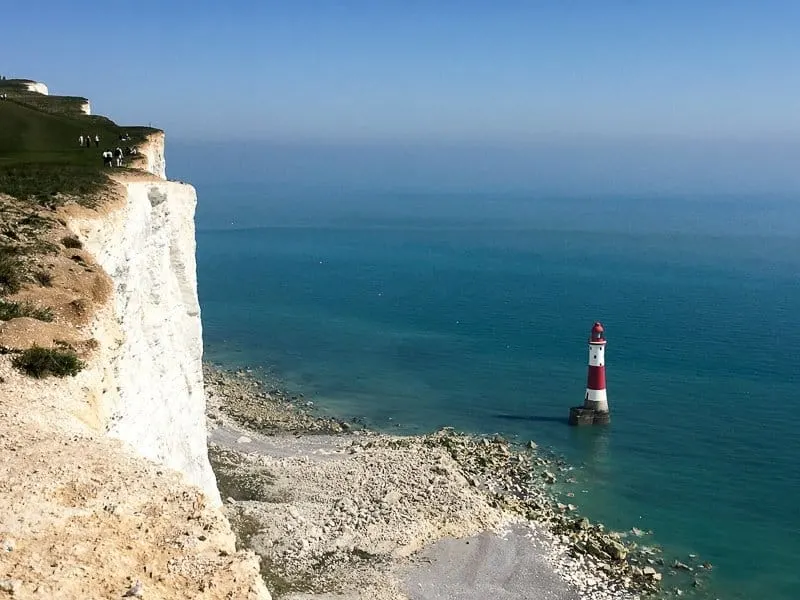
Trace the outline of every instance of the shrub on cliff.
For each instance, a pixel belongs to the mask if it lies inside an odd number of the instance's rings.
[[[24,317],[28,317],[42,321],[48,322],[52,322],[54,317],[52,310],[49,308],[40,308],[30,303],[24,302],[11,302],[0,299],[0,321],[5,321],[16,318]]]
[[[33,273],[34,278],[41,286],[46,287],[52,287],[53,279],[52,274],[44,270],[40,270]]]
[[[73,351],[54,348],[44,348],[35,346],[23,352],[13,360],[13,366],[31,377],[42,378],[52,375],[59,377],[74,376],[86,366]]]
[[[22,287],[23,280],[22,266],[18,258],[10,252],[4,249],[0,249],[0,295],[5,295],[15,293]]]
[[[67,235],[69,236],[64,236],[61,240],[62,245],[67,248],[77,249],[81,249],[83,246],[81,241],[74,235]]]

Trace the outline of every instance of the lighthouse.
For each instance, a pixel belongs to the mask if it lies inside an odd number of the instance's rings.
[[[592,328],[588,342],[589,350],[587,385],[583,405],[570,408],[569,425],[607,424],[610,420],[609,408],[607,399],[605,369],[605,354],[606,342],[603,324],[599,322],[595,322]]]

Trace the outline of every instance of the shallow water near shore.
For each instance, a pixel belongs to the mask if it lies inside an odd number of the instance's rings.
[[[800,554],[800,471],[800,435],[791,418],[798,375],[790,349],[800,346],[795,316],[800,310],[800,239],[790,224],[800,222],[800,210],[792,200],[771,198],[705,198],[555,199],[514,196],[335,195],[255,187],[199,187],[198,267],[207,359],[228,366],[266,367],[324,411],[344,417],[362,416],[375,428],[407,433],[427,432],[445,424],[476,433],[499,432],[551,448],[575,464],[574,502],[582,512],[615,528],[653,530],[652,541],[663,544],[669,557],[693,555],[716,566],[689,595],[712,598],[797,598],[800,580],[795,568]],[[568,407],[583,400],[587,331],[596,318],[605,322],[609,342],[607,360],[612,426],[600,429],[575,429],[565,426]]]

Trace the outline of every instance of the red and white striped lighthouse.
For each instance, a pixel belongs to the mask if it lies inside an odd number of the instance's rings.
[[[595,322],[592,328],[589,340],[589,352],[587,386],[584,402],[584,407],[600,413],[609,413],[607,398],[605,370],[605,350],[606,344],[603,325],[599,322]]]
[[[583,406],[571,407],[569,421],[570,425],[607,424],[610,419],[606,388],[605,363],[605,354],[606,342],[603,325],[599,322],[595,322],[592,328],[589,339],[589,351],[587,383]]]

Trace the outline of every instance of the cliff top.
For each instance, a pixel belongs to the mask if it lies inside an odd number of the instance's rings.
[[[48,95],[45,85],[28,80],[0,80],[0,348],[17,352],[36,346],[53,349],[49,354],[39,350],[39,356],[30,356],[34,369],[27,372],[33,374],[60,351],[65,375],[81,366],[79,357],[85,357],[91,352],[91,341],[75,330],[88,323],[97,306],[105,302],[110,289],[108,279],[79,241],[65,226],[68,214],[82,207],[95,208],[119,198],[119,184],[127,175],[143,177],[149,158],[140,152],[126,156],[124,161],[133,168],[104,166],[103,150],[124,147],[149,151],[162,140],[154,141],[161,130],[147,127],[122,127],[105,117],[86,114],[83,108],[89,104],[86,98]],[[79,144],[80,136],[93,138],[89,146]]]
[[[0,86],[5,87],[22,87],[27,89],[28,84],[36,84],[37,82],[33,80],[29,79],[16,78],[14,79],[4,79],[0,80]]]
[[[126,127],[118,125],[106,117],[86,114],[82,111],[88,101],[81,97],[45,95],[28,89],[23,80],[0,80],[0,95],[7,96],[0,101],[0,191],[21,200],[30,200],[51,207],[56,197],[77,196],[85,201],[98,192],[108,183],[109,168],[103,166],[102,151],[120,146],[136,147],[146,143],[148,136],[161,132],[157,129],[137,126]],[[92,143],[91,147],[80,147],[79,136],[99,136],[99,146]],[[131,166],[140,167],[141,159],[133,158]],[[127,135],[128,139],[120,141],[122,135]]]

